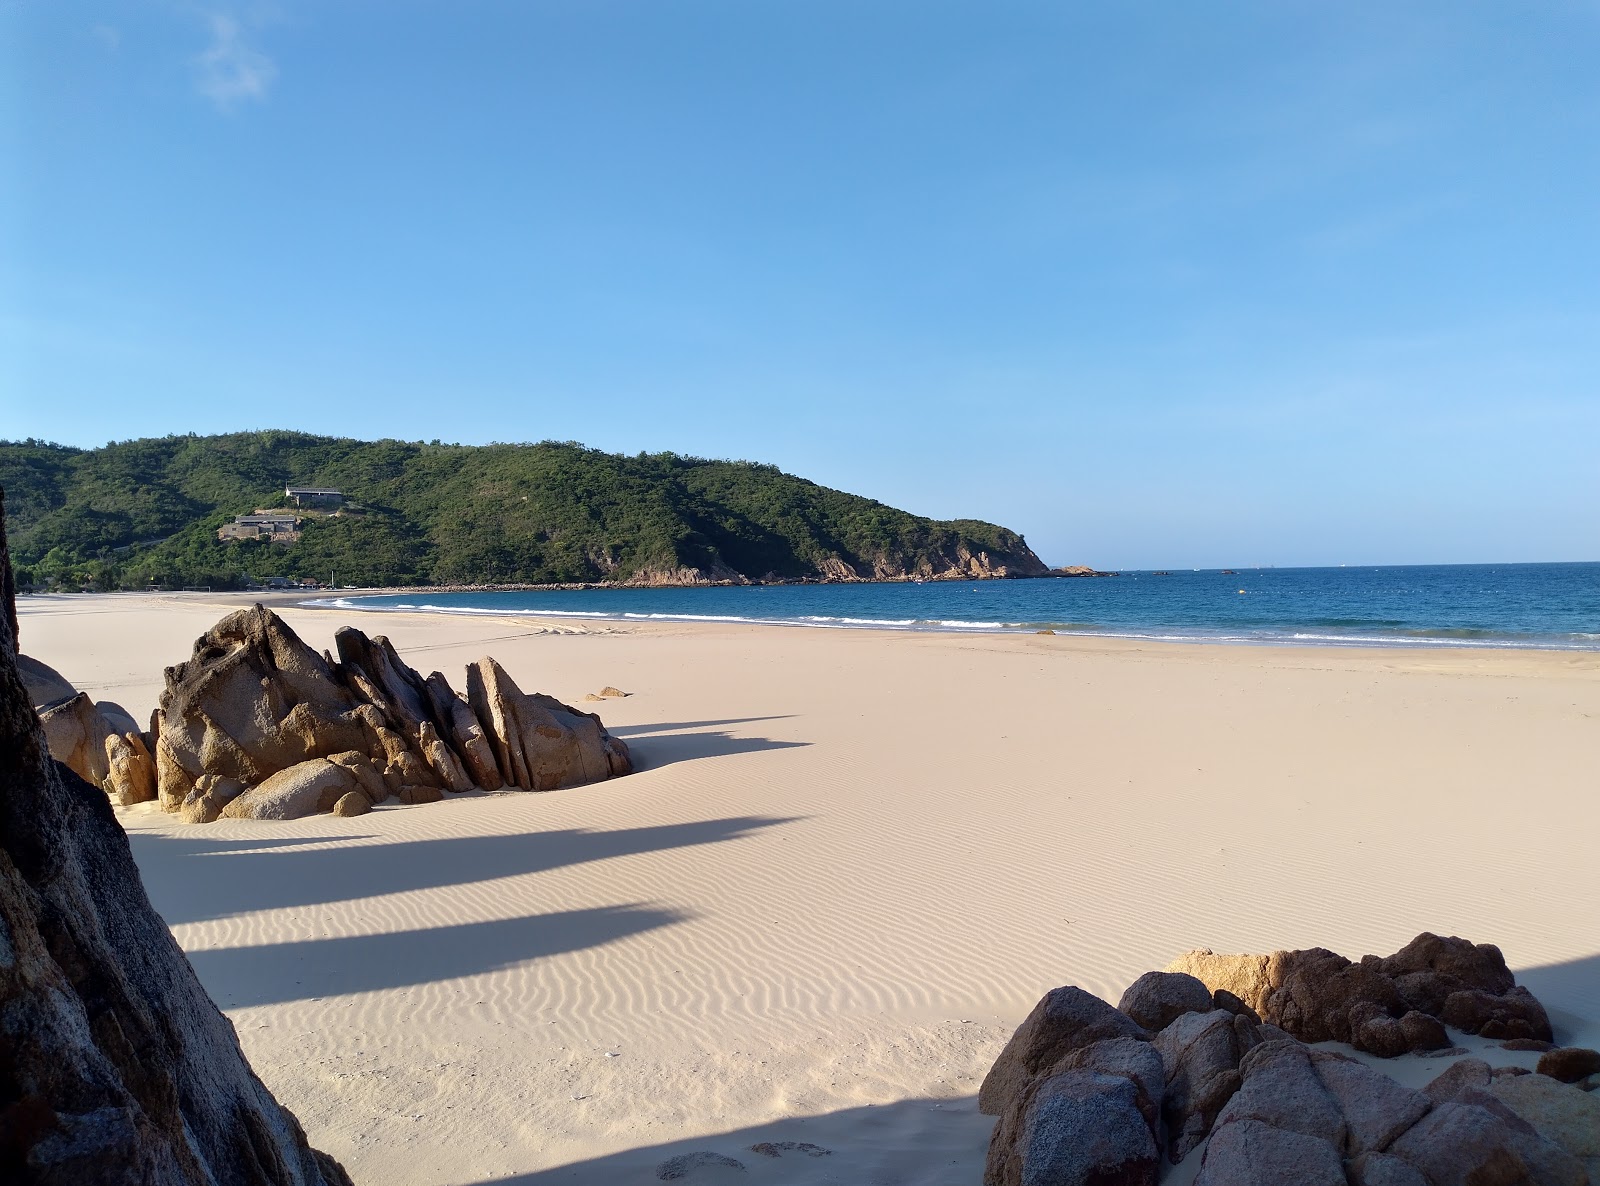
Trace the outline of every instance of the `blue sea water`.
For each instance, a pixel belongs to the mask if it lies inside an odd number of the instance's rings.
[[[435,593],[319,598],[313,604],[365,609],[635,620],[727,621],[816,627],[978,632],[1054,630],[1058,633],[1147,639],[1279,644],[1510,647],[1600,650],[1600,563],[1248,569],[1125,573],[1114,577],[913,583]]]

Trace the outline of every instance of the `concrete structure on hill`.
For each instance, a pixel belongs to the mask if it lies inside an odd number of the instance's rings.
[[[342,492],[333,489],[285,487],[285,497],[293,500],[296,506],[340,506],[344,501],[345,497]]]
[[[275,542],[297,542],[301,537],[300,518],[293,513],[264,511],[258,510],[254,514],[236,517],[233,523],[225,525],[219,529],[217,535],[219,540],[248,539],[269,539]]]

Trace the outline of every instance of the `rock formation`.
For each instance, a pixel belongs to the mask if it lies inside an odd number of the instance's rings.
[[[1261,1018],[1308,1042],[1336,1040],[1381,1057],[1448,1047],[1445,1025],[1490,1038],[1551,1040],[1551,1026],[1543,1008],[1514,978],[1497,946],[1425,933],[1389,957],[1365,956],[1354,962],[1322,948],[1262,955],[1219,955],[1208,950],[1190,952],[1170,965],[1167,971],[1189,973],[1212,989],[1232,993]]]
[[[1368,976],[1435,978],[1407,982],[1397,1004],[1430,1019],[1457,992],[1512,998],[1525,1013],[1533,998],[1515,986],[1497,948],[1424,934],[1393,957],[1351,965],[1324,951],[1241,958],[1194,952],[1177,963],[1190,970],[1145,974],[1124,994],[1120,1010],[1076,987],[1057,988],[1043,998],[1000,1054],[979,1092],[979,1110],[998,1116],[984,1175],[984,1186],[1156,1186],[1163,1160],[1175,1164],[1204,1145],[1196,1186],[1446,1186],[1582,1186],[1600,1179],[1600,1093],[1564,1083],[1559,1076],[1461,1059],[1418,1092],[1338,1051],[1310,1046],[1271,1018],[1320,1032],[1331,1024],[1359,1034],[1368,1003],[1386,992]],[[1600,1053],[1573,1049],[1549,1060],[1548,1068],[1570,1077],[1600,1062]],[[1297,974],[1325,976],[1320,995],[1310,996]],[[1495,1004],[1467,1015],[1499,1015]],[[1338,1006],[1341,985],[1350,1005]]]
[[[0,625],[0,1180],[20,1186],[111,1186],[128,1182],[169,1186],[349,1186],[349,1178],[334,1160],[310,1148],[296,1119],[277,1103],[246,1063],[231,1025],[208,998],[167,927],[148,902],[127,841],[104,794],[49,758],[45,735],[16,666],[15,623],[0,503],[0,571],[7,583]]]
[[[607,732],[599,719],[545,695],[523,693],[491,657],[469,665],[467,701],[436,671],[425,679],[403,662],[388,641],[345,626],[335,634],[336,657],[315,653],[276,615],[260,605],[227,616],[197,641],[191,659],[169,669],[153,731],[157,790],[163,807],[197,823],[230,818],[289,819],[316,812],[360,813],[350,795],[365,796],[369,807],[394,796],[406,803],[437,801],[445,791],[510,788],[544,791],[599,781],[632,771],[627,745]]]
[[[129,805],[156,798],[155,764],[144,737],[120,707],[106,702],[95,704],[85,693],[75,693],[42,709],[39,714],[51,756],[71,769],[77,776],[103,789],[117,805]]]

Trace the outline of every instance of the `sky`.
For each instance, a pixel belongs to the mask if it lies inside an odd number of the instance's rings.
[[[604,449],[750,458],[926,515],[988,519],[1021,531],[1046,561],[1108,568],[1600,559],[1600,3],[1258,3],[881,0],[334,0],[225,3],[0,0],[0,436],[94,446],[114,439],[259,428],[469,443],[573,439]]]

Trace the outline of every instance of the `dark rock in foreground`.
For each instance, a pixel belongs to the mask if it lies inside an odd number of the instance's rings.
[[[1249,958],[1192,953],[1163,973],[1146,973],[1124,994],[1120,1011],[1075,986],[1055,989],[1041,1000],[1002,1052],[979,1091],[980,1109],[998,1116],[984,1175],[984,1186],[1155,1186],[1162,1158],[1174,1164],[1204,1145],[1196,1186],[1584,1186],[1600,1164],[1600,1096],[1542,1074],[1465,1059],[1452,1063],[1421,1091],[1411,1090],[1362,1062],[1307,1042],[1358,1038],[1375,1017],[1401,1025],[1413,1014],[1445,1031],[1426,1008],[1442,1011],[1460,993],[1482,994],[1497,1003],[1488,1009],[1543,1017],[1542,1006],[1514,982],[1497,948],[1424,934],[1395,956],[1352,963],[1321,949]],[[1572,1051],[1540,1067],[1574,1076],[1590,1065],[1589,1051]]]
[[[350,1179],[333,1159],[309,1147],[299,1125],[250,1070],[230,1024],[206,995],[169,930],[148,902],[127,841],[105,794],[52,762],[33,704],[16,668],[15,618],[8,585],[0,629],[0,1180],[18,1186],[95,1186],[136,1183],[152,1186],[348,1186]],[[0,504],[0,573],[10,576]]]

